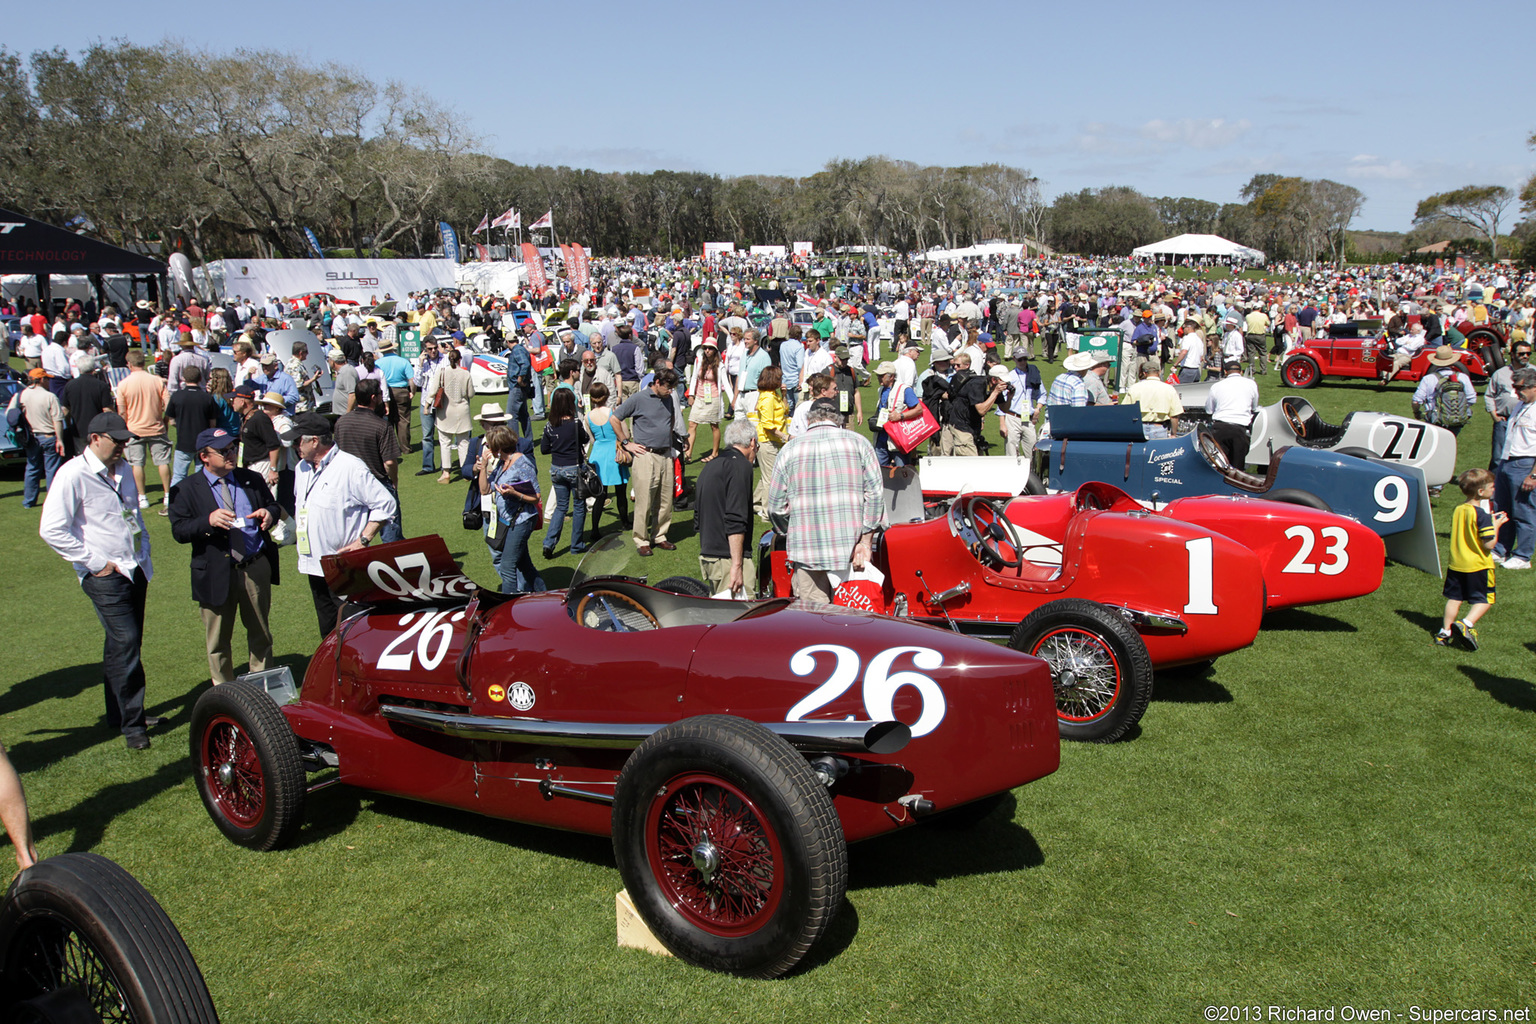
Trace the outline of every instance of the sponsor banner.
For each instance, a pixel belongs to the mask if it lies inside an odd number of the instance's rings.
[[[454,264],[442,259],[293,259],[226,259],[210,264],[208,277],[220,297],[242,296],[261,300],[267,296],[294,297],[312,292],[328,292],[340,298],[365,303],[377,295],[381,300],[387,294],[398,300],[410,292],[455,287]]]
[[[703,247],[703,259],[708,260],[724,255],[729,255],[735,252],[735,242],[704,242]]]
[[[486,245],[477,243],[476,246],[477,260],[482,263],[486,262],[490,262],[490,258],[489,251]]]
[[[529,225],[529,230],[533,230],[543,228],[552,228],[552,208],[541,218]]]
[[[444,258],[453,263],[459,263],[460,252],[458,240],[456,233],[452,226],[446,222],[440,222],[439,227],[443,248]]]
[[[193,281],[193,272],[190,260],[184,253],[176,252],[171,255],[168,260],[171,288],[178,300],[184,303],[195,295],[196,291]]]
[[[542,259],[537,249],[532,243],[524,242],[521,246],[530,286],[540,293],[548,286]]]
[[[749,248],[750,255],[775,259],[785,259],[788,251],[786,246],[778,245],[754,245]]]
[[[813,243],[808,241],[792,242],[792,252],[796,255],[809,255],[813,253]]]
[[[573,259],[570,245],[562,242],[559,247],[563,263],[566,269],[568,280],[569,274]]]
[[[515,209],[510,208],[491,221],[490,227],[494,228],[503,227],[514,228],[518,227],[518,214]]]
[[[491,226],[490,223],[488,214],[483,216],[482,220],[472,232],[472,235],[477,235],[482,232],[487,230]]]
[[[568,267],[568,273],[573,287],[578,293],[585,292],[589,285],[589,276],[588,257],[583,247],[579,244],[572,244],[571,249],[572,260]]]
[[[1434,263],[1437,270],[1444,270],[1445,262],[1443,258],[1437,258]]]
[[[1456,257],[1454,266],[1459,270],[1464,270],[1466,267],[1466,261],[1465,257]]]
[[[306,227],[302,229],[305,238],[315,258],[324,258],[324,253],[317,237],[311,228]]]

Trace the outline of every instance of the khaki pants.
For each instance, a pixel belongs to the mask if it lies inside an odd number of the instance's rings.
[[[754,511],[757,515],[766,517],[766,499],[779,448],[772,441],[760,441],[757,456],[758,477],[753,496]]]
[[[643,452],[634,456],[630,481],[635,497],[633,537],[636,547],[649,547],[653,542],[667,541],[672,517],[675,484],[672,459],[665,455]],[[654,532],[649,529],[653,513],[655,522]]]
[[[974,456],[978,454],[974,436],[968,431],[947,424],[942,427],[940,437],[940,454],[945,456],[962,455]]]
[[[726,589],[729,583],[732,563],[730,558],[715,558],[701,555],[699,560],[702,580],[708,588],[711,595],[720,593]],[[743,584],[745,589],[746,581],[745,577],[746,569],[744,564],[744,572]]]
[[[200,606],[206,637],[206,646],[211,679],[216,684],[231,682],[235,677],[232,660],[232,636],[237,609],[240,618],[247,632],[250,671],[263,671],[272,657],[273,641],[270,627],[271,567],[266,559],[258,558],[243,569],[231,569],[230,595],[222,607]]]
[[[833,587],[826,571],[795,567],[792,572],[791,587],[793,596],[812,605],[823,605],[832,603]]]
[[[1006,456],[1021,456],[1027,459],[1031,457],[1037,438],[1037,432],[1032,422],[1013,415],[1003,417],[1002,426],[1005,451]]]

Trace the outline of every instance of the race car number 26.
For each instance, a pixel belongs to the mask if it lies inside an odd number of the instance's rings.
[[[905,685],[915,688],[922,701],[922,711],[917,721],[911,725],[911,735],[915,738],[931,733],[942,721],[946,712],[946,702],[941,687],[929,676],[917,671],[890,671],[898,658],[909,654],[914,668],[931,671],[942,666],[942,655],[933,649],[909,646],[885,649],[870,659],[862,679],[862,698],[868,718],[877,722],[895,719],[893,704],[896,693]],[[790,670],[798,676],[806,676],[816,671],[819,654],[830,654],[834,657],[830,677],[787,712],[786,721],[796,722],[838,699],[859,680],[860,656],[851,649],[840,645],[818,644],[799,649],[790,659]]]

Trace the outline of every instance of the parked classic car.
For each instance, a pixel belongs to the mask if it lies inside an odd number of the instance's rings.
[[[1313,387],[1325,376],[1377,379],[1391,365],[1393,344],[1384,332],[1379,319],[1328,325],[1325,334],[1302,342],[1283,358],[1279,372],[1287,385],[1303,389]],[[1461,366],[1476,383],[1482,381],[1499,362],[1484,355],[1490,345],[1494,354],[1502,342],[1497,331],[1486,325],[1475,327],[1469,323],[1460,326],[1469,339]],[[1429,370],[1429,357],[1436,346],[1426,345],[1408,366],[1392,379],[1399,381],[1416,382]]]
[[[1325,422],[1311,403],[1302,396],[1289,396],[1261,408],[1250,426],[1249,464],[1267,467],[1273,452],[1291,445],[1401,463],[1421,469],[1429,487],[1445,486],[1456,473],[1456,435],[1446,428],[1408,417],[1369,411],[1350,411],[1338,425]],[[1187,412],[1179,418],[1181,429],[1193,430],[1210,420],[1203,411],[1210,381],[1176,386]]]
[[[723,601],[664,591],[628,573],[629,545],[613,537],[588,553],[569,590],[508,596],[481,590],[464,576],[434,535],[325,559],[327,584],[349,598],[341,622],[312,657],[301,688],[272,695],[251,680],[211,688],[196,702],[191,725],[192,760],[199,794],[217,826],[235,843],[264,851],[291,841],[301,824],[306,772],[333,769],[344,784],[533,824],[611,836],[620,873],[641,917],[670,951],[693,964],[750,976],[778,976],[793,967],[821,937],[845,897],[847,843],[900,829],[933,813],[978,806],[1056,769],[1060,760],[1049,666],[1035,657],[929,627],[844,608],[806,609],[784,599]]]
[[[1217,440],[1203,429],[1175,438],[1145,441],[1137,406],[1085,407],[1052,406],[1048,408],[1052,437],[1040,441],[1035,450],[1036,470],[1049,491],[1071,491],[1092,480],[1111,483],[1156,509],[1179,497],[1236,493],[1325,509],[1356,520],[1383,537],[1388,557],[1439,577],[1441,563],[1424,472],[1411,465],[1295,446],[1275,450],[1262,477],[1231,465]]]

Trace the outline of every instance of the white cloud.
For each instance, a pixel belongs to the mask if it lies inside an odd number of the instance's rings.
[[[1367,154],[1358,154],[1349,160],[1343,174],[1344,176],[1363,180],[1403,180],[1414,176],[1414,170],[1401,160],[1385,161],[1375,155]]]
[[[1137,130],[1142,138],[1163,146],[1179,146],[1197,149],[1217,149],[1230,145],[1248,133],[1252,128],[1252,123],[1246,119],[1231,121],[1222,118],[1206,119],[1185,118],[1177,120],[1154,119],[1145,123]]]

